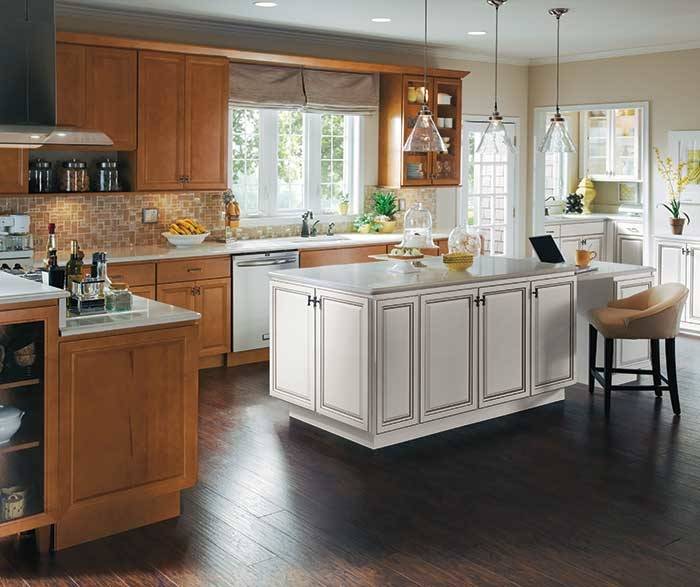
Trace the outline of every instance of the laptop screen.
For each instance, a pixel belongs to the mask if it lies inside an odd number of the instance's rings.
[[[531,237],[529,239],[540,261],[550,263],[564,263],[565,260],[561,253],[559,248],[551,235],[543,235]]]

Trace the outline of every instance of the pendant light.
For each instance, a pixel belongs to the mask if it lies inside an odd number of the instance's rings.
[[[427,55],[428,49],[427,34],[428,12],[428,0],[424,0],[424,64],[423,103],[413,128],[408,138],[403,147],[403,151],[408,152],[445,152],[448,150],[437,128],[433,119],[433,115],[428,105],[427,74]]]
[[[494,92],[494,109],[493,113],[489,118],[489,123],[476,150],[477,154],[495,154],[515,151],[513,144],[508,135],[506,129],[503,119],[499,112],[498,103],[498,53],[499,9],[507,0],[487,0],[487,4],[495,7],[496,13],[495,40],[495,59]]]
[[[570,10],[566,8],[554,8],[549,10],[549,14],[555,17],[557,21],[557,50],[556,73],[556,108],[554,117],[550,119],[550,124],[538,151],[545,153],[572,153],[576,151],[574,143],[566,127],[565,121],[560,112],[559,99],[560,51],[560,18]]]

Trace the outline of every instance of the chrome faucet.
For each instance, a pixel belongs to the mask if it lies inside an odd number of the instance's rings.
[[[330,222],[328,225],[327,229],[326,236],[333,236],[334,234],[335,224],[334,222]]]
[[[317,236],[318,232],[317,225],[318,225],[320,221],[319,220],[315,220],[311,226],[311,232],[310,236],[313,237]]]
[[[307,210],[302,216],[302,220],[301,237],[306,238],[310,237],[312,228],[310,226],[309,221],[313,219],[313,213],[311,210]],[[313,226],[315,227],[315,223]]]
[[[545,201],[545,216],[549,216],[549,208],[546,204],[546,202],[551,200],[552,201],[556,202],[556,198],[552,196],[548,196],[550,197],[545,198],[544,203]]]

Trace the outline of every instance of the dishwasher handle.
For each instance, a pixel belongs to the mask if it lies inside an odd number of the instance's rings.
[[[281,265],[297,263],[297,260],[292,258],[285,259],[274,259],[268,260],[246,261],[242,261],[236,262],[236,267],[249,267],[272,266],[279,266]]]

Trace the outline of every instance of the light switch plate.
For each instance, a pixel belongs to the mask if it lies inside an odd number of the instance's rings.
[[[142,208],[142,224],[154,224],[158,222],[158,217],[159,217],[157,208]]]
[[[399,207],[399,211],[403,211],[406,210],[406,200],[404,199],[399,199],[398,201]]]

